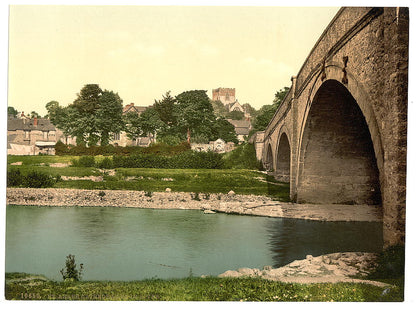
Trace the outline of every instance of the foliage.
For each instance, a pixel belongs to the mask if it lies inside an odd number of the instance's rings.
[[[262,106],[258,112],[256,117],[253,122],[253,128],[257,131],[262,131],[267,127],[274,115],[276,111],[282,102],[287,93],[288,93],[289,89],[288,87],[284,87],[284,88],[276,92],[274,100],[272,105],[266,105]]]
[[[94,167],[95,165],[95,160],[94,156],[82,156],[78,159],[75,159],[71,160],[72,166],[77,167]]]
[[[171,146],[175,146],[180,144],[183,143],[184,140],[178,136],[174,135],[166,135],[164,136],[160,136],[158,139],[158,143],[161,144],[165,144]]]
[[[24,181],[24,177],[20,171],[20,169],[15,168],[7,171],[7,187],[16,187],[21,185]]]
[[[227,113],[228,112],[227,109],[221,101],[216,101],[210,100],[211,103],[213,107],[213,111],[215,116],[220,117],[225,117],[225,116]]]
[[[177,128],[179,132],[186,135],[188,143],[190,143],[191,135],[194,134],[206,135],[211,141],[212,137],[212,125],[215,119],[212,106],[205,90],[194,90],[190,91],[186,91],[176,96],[177,106],[175,113],[177,121]]]
[[[236,110],[232,111],[231,111],[227,113],[226,112],[225,118],[229,119],[238,120],[243,120],[244,116],[244,112]]]
[[[104,159],[99,162],[98,161],[95,165],[99,168],[104,169],[111,169],[113,168],[113,164],[111,158],[105,157]]]
[[[391,246],[385,249],[379,256],[376,262],[377,264],[376,268],[367,277],[371,279],[378,278],[399,278],[404,276],[405,270],[405,249],[404,245],[398,245],[394,246]]]
[[[238,146],[231,152],[225,154],[224,159],[226,168],[249,169],[261,170],[262,166],[261,162],[257,160],[255,148],[253,144],[246,143]]]
[[[59,140],[55,145],[55,154],[58,155],[65,155],[69,154],[69,149],[68,145],[64,144],[63,142]]]
[[[214,169],[223,168],[224,164],[222,160],[222,156],[220,154],[211,152],[195,152],[189,150],[172,156],[168,156],[149,154],[134,154],[130,156],[113,156],[113,166],[116,168],[122,167],[127,168],[175,168],[173,169],[182,168],[199,168]]]
[[[306,284],[286,283],[278,281],[272,281],[259,278],[221,278],[211,277],[201,278],[190,276],[186,278],[165,280],[157,279],[124,282],[120,281],[90,281],[56,282],[48,280],[38,280],[39,276],[27,275],[22,278],[15,278],[12,274],[6,273],[5,299],[28,300],[107,300],[118,301],[122,300],[139,301],[231,301],[294,302],[394,302],[403,301],[403,284],[392,287],[390,293],[383,293],[386,288],[360,283],[324,283]],[[27,280],[31,278],[37,279]]]
[[[224,140],[226,142],[233,142],[238,145],[238,141],[234,126],[228,121],[226,119],[222,118],[217,118],[214,123],[213,128],[214,135],[216,138],[214,139],[220,138]]]
[[[14,168],[7,171],[7,187],[21,187],[38,188],[42,188],[53,187],[56,182],[61,178],[58,176],[54,177],[46,173],[40,171],[32,170],[25,174],[21,173],[20,169]]]
[[[7,111],[8,115],[10,115],[14,117],[16,117],[18,115],[18,111],[13,107],[12,106],[8,106]]]
[[[103,145],[107,145],[110,139],[110,133],[119,133],[124,127],[124,123],[122,117],[122,101],[118,94],[107,90],[102,91],[98,84],[87,84],[82,88],[75,101],[66,107],[61,107],[57,101],[52,101],[46,104],[46,108],[48,111],[48,115],[52,123],[58,128],[62,130],[65,136],[75,136],[78,144],[84,143],[90,145],[95,145],[100,142]]]
[[[61,269],[60,272],[62,275],[64,281],[80,281],[82,277],[83,265],[81,262],[80,266],[78,270],[75,261],[75,256],[70,254],[66,257],[65,268]]]
[[[162,100],[155,100],[154,107],[154,108],[158,115],[161,121],[165,123],[168,126],[172,126],[176,125],[177,119],[176,120],[175,109],[176,99],[174,98],[170,95],[170,91],[169,91],[163,96]]]

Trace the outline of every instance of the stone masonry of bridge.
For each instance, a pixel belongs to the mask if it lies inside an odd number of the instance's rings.
[[[405,237],[407,116],[408,70],[408,38],[409,16],[408,8],[373,8],[347,7],[340,10],[318,40],[297,75],[292,78],[292,86],[264,132],[263,145],[261,157],[266,168],[272,171],[277,179],[290,182],[290,194],[293,201],[299,203],[347,204],[358,204],[379,205],[383,211],[383,234],[385,246],[404,243]]]

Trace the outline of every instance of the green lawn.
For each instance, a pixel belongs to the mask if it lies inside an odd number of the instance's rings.
[[[172,191],[181,192],[226,193],[232,190],[237,194],[245,194],[266,195],[282,201],[289,201],[289,184],[276,182],[274,178],[258,171],[239,169],[163,169],[141,168],[119,168],[115,169],[116,174],[111,176],[105,171],[90,167],[50,167],[50,163],[68,163],[73,159],[78,157],[68,156],[8,156],[8,168],[18,169],[24,174],[33,170],[40,171],[55,176],[75,176],[79,177],[90,176],[103,176],[104,181],[96,182],[89,180],[69,180],[57,182],[53,187],[62,188],[108,190],[137,190],[153,192],[165,191],[169,187]],[[11,166],[10,163],[21,161],[23,165]]]
[[[50,281],[39,276],[14,273],[6,274],[5,298],[9,300],[47,300],[56,299],[74,300],[78,299],[85,300],[126,300],[155,301],[283,301],[321,302],[394,301],[403,301],[403,281],[394,281],[397,286],[387,289],[365,284],[345,283],[329,284],[294,284],[270,281],[258,278],[221,278],[211,277],[203,278],[191,277],[183,279],[162,280],[156,279],[126,282],[116,281],[96,281],[62,282]],[[21,280],[30,276],[32,279],[27,281]]]

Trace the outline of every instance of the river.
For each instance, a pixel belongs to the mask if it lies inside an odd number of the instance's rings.
[[[259,268],[268,265],[279,267],[298,259],[303,259],[308,253],[314,256],[336,252],[356,251],[377,252],[382,251],[382,224],[378,222],[328,222],[222,214],[206,214],[198,210],[161,210],[105,207],[53,207],[15,206],[9,205],[6,214],[6,272],[24,272],[43,275],[54,280],[62,280],[60,270],[65,266],[65,259],[68,254],[75,255],[76,262],[84,264],[84,280],[139,280],[149,278],[180,278],[190,276],[211,275],[215,276],[225,271],[242,267]]]

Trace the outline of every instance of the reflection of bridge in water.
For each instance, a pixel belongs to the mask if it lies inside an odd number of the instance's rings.
[[[264,132],[262,152],[262,160],[267,168],[273,171],[276,178],[290,183],[290,196],[293,201],[301,203],[350,204],[381,204],[383,208],[384,240],[385,246],[404,242],[406,179],[407,110],[408,68],[408,8],[356,8],[341,9],[321,36],[296,76],[292,78],[292,87]]]

